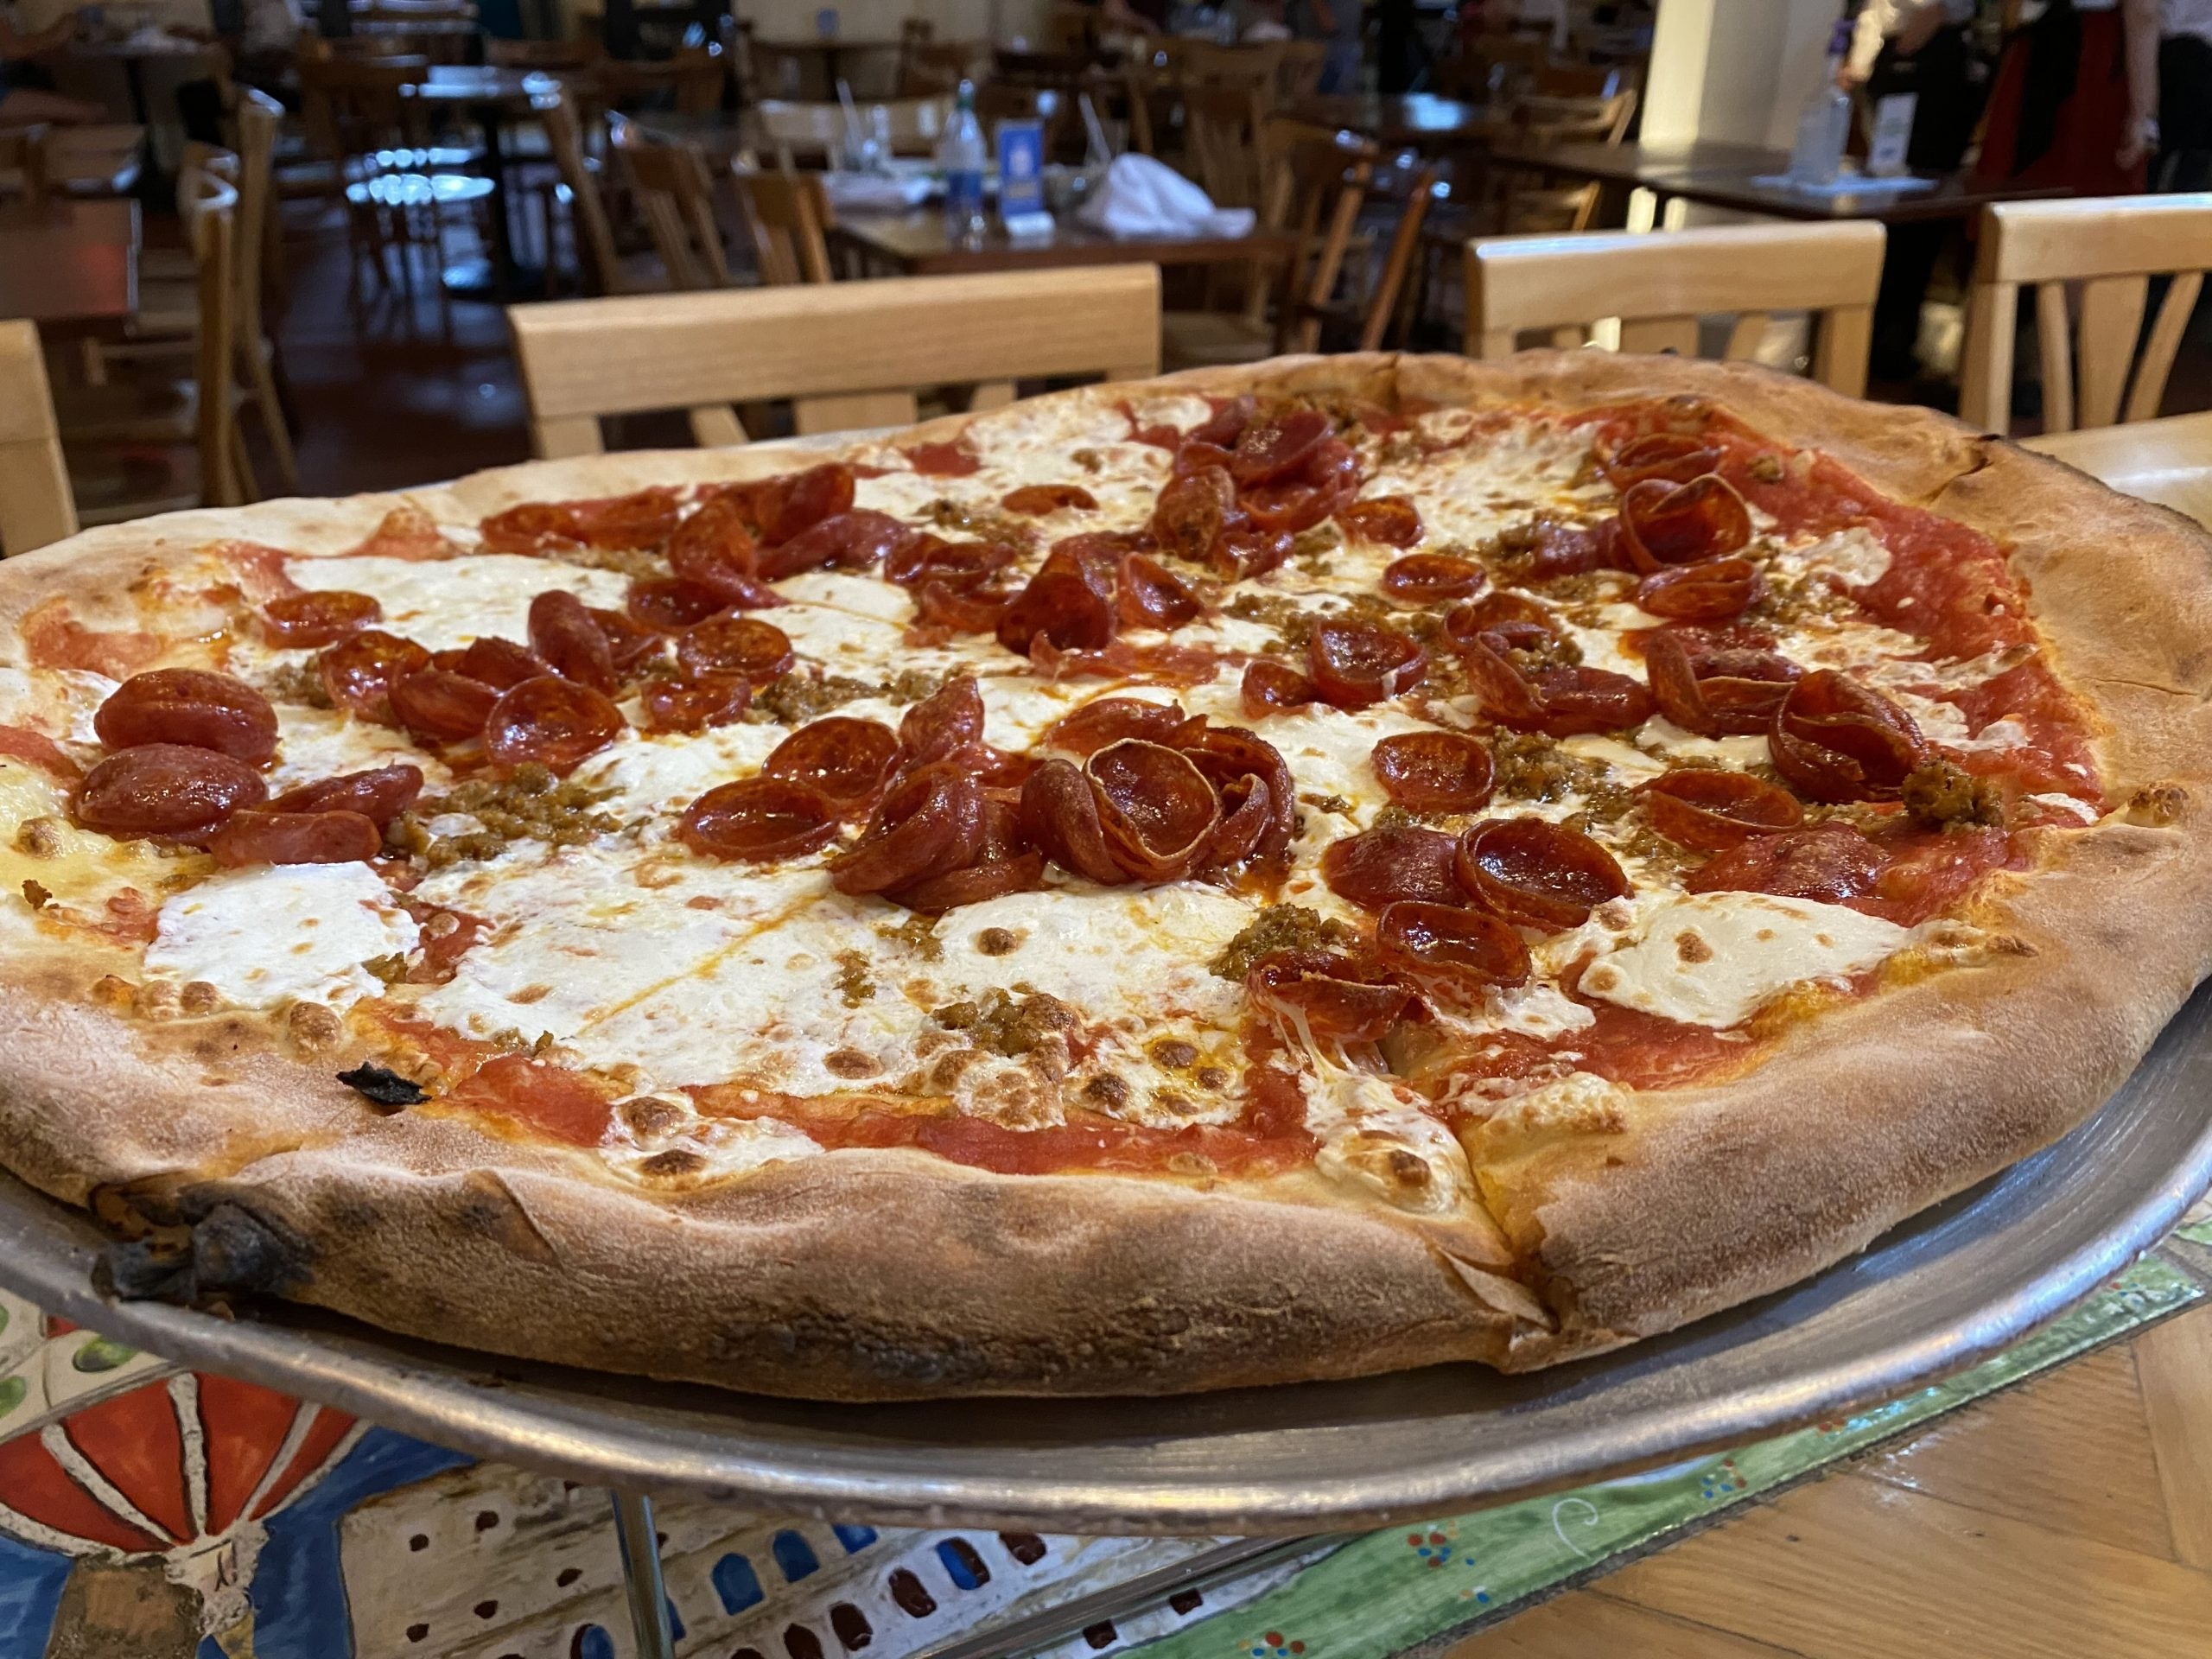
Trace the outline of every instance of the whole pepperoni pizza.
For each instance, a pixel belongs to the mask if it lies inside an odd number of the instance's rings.
[[[1573,353],[1511,360],[1354,356],[1078,389],[887,436],[537,463],[410,494],[180,515],[92,533],[0,569],[1,1161],[115,1230],[102,1271],[113,1294],[232,1300],[266,1292],[503,1353],[814,1398],[1171,1391],[1353,1375],[1457,1358],[1523,1370],[1605,1349],[1787,1284],[2064,1133],[2126,1075],[2212,953],[2212,543],[2184,521],[1925,410],[1871,407],[1751,368]]]

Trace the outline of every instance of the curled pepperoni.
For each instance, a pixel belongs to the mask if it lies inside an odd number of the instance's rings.
[[[1458,842],[1450,835],[1413,826],[1397,825],[1376,828],[1332,842],[1323,853],[1319,866],[1323,880],[1334,893],[1364,910],[1377,912],[1402,899],[1459,906],[1468,901],[1457,870]]]
[[[743,675],[710,672],[681,679],[654,679],[645,683],[640,698],[646,731],[659,733],[674,732],[693,733],[734,723],[742,718],[751,701],[752,684]]]
[[[485,753],[496,764],[505,768],[535,761],[562,775],[613,741],[625,728],[621,715],[608,697],[588,686],[550,676],[526,681],[500,694],[486,717],[484,730]]]
[[[756,686],[767,684],[790,669],[794,658],[790,638],[779,628],[753,617],[725,613],[693,626],[676,637],[678,665],[690,676],[721,672],[741,674]]]
[[[1633,486],[1621,496],[1619,518],[1621,543],[1637,569],[1649,575],[1665,565],[1681,564],[1732,554],[1747,544],[1752,530],[1747,507],[1733,488],[1716,474],[1706,474],[1678,486],[1654,478]]]
[[[951,543],[933,535],[917,532],[887,554],[882,573],[886,581],[912,588],[932,581],[958,590],[981,586],[1020,556],[1021,550],[1007,543]]]
[[[1273,819],[1273,805],[1266,783],[1249,774],[1237,777],[1218,792],[1221,817],[1198,865],[1200,869],[1236,867],[1255,856]]]
[[[214,833],[236,809],[259,804],[267,796],[262,776],[241,761],[209,749],[158,742],[119,750],[99,761],[79,785],[73,803],[73,817],[80,826],[120,839],[151,837],[199,842]]]
[[[1417,508],[1410,498],[1401,493],[1354,501],[1337,512],[1337,522],[1345,531],[1358,539],[1401,548],[1413,546],[1422,538],[1423,526]]]
[[[1100,817],[1096,794],[1084,773],[1067,760],[1052,759],[1040,764],[1024,783],[1021,796],[1021,822],[1024,836],[1053,862],[1078,875],[1103,885],[1120,885],[1128,879],[1109,848]]]
[[[1288,531],[1268,530],[1255,524],[1233,524],[1217,537],[1206,561],[1211,570],[1232,580],[1260,575],[1280,566],[1294,549],[1294,538]]]
[[[618,677],[625,676],[644,658],[659,654],[664,645],[659,633],[631,618],[624,612],[601,607],[587,607],[588,613],[608,645],[613,664]]]
[[[1045,516],[1066,509],[1095,511],[1098,504],[1090,492],[1075,485],[1056,484],[1020,486],[1003,496],[1000,505],[1005,512],[1027,516]]]
[[[1122,556],[1116,571],[1116,607],[1122,625],[1133,629],[1152,628],[1172,630],[1196,619],[1204,610],[1198,599],[1187,586],[1154,559],[1141,553],[1132,552]]]
[[[376,858],[383,849],[379,828],[368,816],[346,810],[298,812],[247,807],[235,810],[209,840],[208,849],[224,868],[365,861]]]
[[[732,602],[721,593],[701,583],[679,577],[641,580],[632,582],[625,601],[630,617],[651,629],[673,632],[691,626],[729,607]]]
[[[699,797],[683,814],[676,833],[687,847],[703,855],[732,861],[764,861],[803,855],[825,846],[836,834],[839,816],[835,806],[817,791],[791,780],[762,776],[717,786]]]
[[[1639,794],[1652,827],[1673,842],[1697,850],[1717,851],[1737,846],[1749,838],[1796,828],[1803,821],[1802,807],[1792,795],[1768,782],[1743,773],[1711,770],[1673,770],[1640,786]]]
[[[1394,630],[1369,622],[1331,620],[1314,626],[1308,641],[1308,672],[1321,699],[1340,709],[1357,709],[1397,696],[1421,680],[1427,655],[1415,641]]]
[[[1211,728],[1201,715],[1187,721],[1173,739],[1173,746],[1185,754],[1225,798],[1239,778],[1258,779],[1268,793],[1268,815],[1266,827],[1254,850],[1254,856],[1272,860],[1284,854],[1297,832],[1296,782],[1278,749],[1248,729],[1234,727]]]
[[[1472,827],[1459,839],[1457,864],[1459,880],[1475,897],[1511,922],[1548,931],[1580,926],[1597,904],[1629,894],[1631,887],[1611,855],[1586,835],[1535,817],[1494,820]]]
[[[1748,839],[1691,873],[1683,884],[1690,892],[1753,891],[1831,903],[1843,903],[1873,894],[1892,856],[1851,825],[1832,823]]]
[[[537,556],[581,543],[582,534],[570,504],[525,503],[482,518],[478,528],[482,544],[486,551]]]
[[[1487,575],[1482,566],[1470,560],[1446,554],[1414,554],[1395,560],[1383,571],[1379,586],[1387,596],[1404,602],[1427,604],[1473,596],[1487,584]]]
[[[785,738],[763,762],[761,773],[804,784],[816,790],[841,810],[847,810],[870,798],[889,780],[899,760],[899,738],[888,727],[874,721],[835,715],[811,721]]]
[[[1764,582],[1755,566],[1744,558],[1725,557],[1661,569],[1643,578],[1637,587],[1637,602],[1643,609],[1670,620],[1709,622],[1732,620],[1763,594]]]
[[[1624,566],[1629,557],[1622,546],[1618,517],[1591,524],[1571,524],[1541,517],[1514,533],[1516,550],[1527,560],[1523,580],[1536,582]]]
[[[995,632],[1016,594],[1007,589],[956,588],[940,581],[925,582],[915,593],[917,627],[927,630],[941,630],[950,632]]]
[[[761,543],[772,546],[785,542],[820,522],[853,508],[855,474],[842,462],[830,462],[795,474],[784,474],[741,487]]]
[[[969,865],[983,845],[987,804],[979,781],[953,766],[941,765],[913,772],[893,789],[877,810],[859,841],[829,863],[832,883],[841,892],[855,896],[906,887]]]
[[[1656,706],[1652,693],[1644,684],[1615,672],[1578,666],[1550,667],[1527,676],[1497,648],[1499,635],[1493,631],[1457,643],[1478,700],[1491,720],[1516,729],[1541,731],[1557,738],[1632,728],[1649,719]]]
[[[613,692],[616,683],[613,654],[607,639],[587,607],[574,593],[556,588],[539,594],[530,603],[528,626],[531,648],[556,675],[603,692]]]
[[[1252,529],[1288,539],[1326,520],[1343,503],[1343,495],[1295,478],[1255,487],[1239,498],[1238,505],[1249,518]]]
[[[1682,485],[1718,468],[1722,451],[1691,435],[1663,432],[1639,435],[1599,456],[1599,467],[1615,490],[1624,492],[1645,480],[1660,480]]]
[[[105,699],[94,715],[94,728],[103,743],[116,750],[151,743],[171,743],[207,749],[255,764],[269,760],[276,748],[277,721],[272,706],[258,690],[228,675],[193,669],[160,669],[131,676]]]
[[[767,580],[779,579],[820,569],[866,570],[876,566],[917,534],[892,516],[874,510],[852,509],[821,520],[786,541],[764,550],[759,556],[758,575]]]
[[[1839,672],[1824,669],[1805,676],[1792,687],[1773,715],[1768,738],[1773,765],[1792,787],[1813,799],[1831,802],[1898,798],[1905,777],[1925,759],[1926,745],[1915,722],[1897,703]]]
[[[1493,761],[1490,749],[1478,739],[1465,734],[1438,730],[1426,730],[1389,736],[1375,744],[1370,762],[1391,803],[1414,811],[1465,812],[1478,810],[1490,799],[1493,785]]]
[[[382,718],[389,713],[390,688],[398,679],[431,665],[429,652],[412,641],[379,630],[369,629],[357,632],[323,651],[317,659],[317,672],[334,703],[370,718]]]
[[[271,599],[263,609],[263,633],[270,645],[286,647],[321,647],[381,620],[381,604],[373,596],[349,591],[325,590],[288,594]]]
[[[1219,821],[1219,803],[1213,786],[1186,756],[1159,744],[1131,739],[1113,743],[1092,754],[1084,769],[1098,798],[1100,823],[1110,855],[1120,868],[1139,881],[1164,882],[1187,875],[1195,868]]]
[[[1490,593],[1469,604],[1456,607],[1445,616],[1446,636],[1456,645],[1463,645],[1479,634],[1501,635],[1510,648],[1538,650],[1562,638],[1557,620],[1546,607],[1525,594],[1509,591]]]
[[[1765,731],[1802,670],[1783,658],[1763,652],[1738,650],[1702,652],[1694,658],[1671,630],[1659,630],[1644,637],[1644,652],[1650,686],[1659,709],[1674,724],[1700,735],[1751,734]]]
[[[1209,418],[1184,435],[1183,442],[1213,445],[1226,449],[1235,447],[1256,413],[1257,401],[1253,394],[1241,394],[1232,398],[1213,401],[1213,411]]]
[[[1429,991],[1441,988],[1478,995],[1485,986],[1519,986],[1528,979],[1531,964],[1526,943],[1515,925],[1497,915],[1461,906],[1403,900],[1390,904],[1382,912],[1376,931],[1380,959]]]
[[[1254,1006],[1274,1017],[1290,1037],[1337,1042],[1370,1042],[1377,1040],[1413,1008],[1413,994],[1402,985],[1364,978],[1363,969],[1350,958],[1326,952],[1280,951],[1255,961],[1246,977],[1247,994]]]
[[[1215,467],[1174,477],[1160,493],[1149,525],[1150,532],[1162,551],[1193,563],[1205,562],[1218,537],[1236,517],[1236,493],[1233,481],[1226,469]]]
[[[353,772],[306,785],[288,791],[269,803],[271,810],[280,812],[321,813],[347,810],[367,817],[380,829],[387,826],[416,801],[425,781],[421,769],[409,763]]]
[[[938,690],[909,708],[901,719],[897,739],[908,765],[925,765],[943,760],[982,742],[985,722],[985,706],[976,680],[965,675],[945,683]]]
[[[535,653],[513,642],[496,636],[481,636],[472,641],[452,664],[457,672],[498,690],[505,690],[525,680],[552,673],[552,666]]]
[[[912,884],[887,895],[905,907],[928,917],[940,915],[957,908],[1014,893],[1037,890],[1042,886],[1046,861],[1044,853],[1032,849],[980,862]]]
[[[1240,690],[1242,706],[1246,716],[1254,718],[1316,701],[1319,694],[1313,682],[1305,675],[1277,659],[1261,658],[1249,663],[1243,674]]]
[[[709,610],[727,607],[760,608],[783,601],[758,577],[758,549],[739,499],[719,495],[704,502],[677,527],[669,543],[669,558],[675,578],[707,592],[720,601]],[[632,588],[634,613],[637,587]]]
[[[652,486],[624,496],[576,501],[566,505],[577,537],[592,547],[612,550],[657,550],[668,541],[677,524],[678,508],[676,490],[667,486]]]
[[[1170,476],[1179,478],[1215,467],[1227,471],[1231,452],[1224,447],[1200,442],[1185,442],[1177,452]]]
[[[1134,738],[1155,742],[1171,742],[1189,719],[1180,706],[1133,698],[1109,696],[1084,704],[1050,726],[1044,737],[1047,747],[1086,757],[1112,742]]]
[[[390,694],[393,713],[402,727],[416,738],[434,742],[460,741],[478,737],[501,692],[497,689],[462,674],[431,666],[395,683]]]
[[[1065,543],[1056,546],[1001,617],[995,632],[999,642],[1011,652],[1026,656],[1039,639],[1064,650],[1098,649],[1112,642],[1116,628],[1117,614],[1109,566]]]
[[[1240,488],[1260,485],[1281,477],[1300,467],[1332,434],[1332,423],[1326,414],[1309,407],[1291,407],[1246,427],[1235,442],[1229,464],[1230,474]]]

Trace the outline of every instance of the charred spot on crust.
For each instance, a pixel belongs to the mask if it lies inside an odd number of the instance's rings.
[[[389,1114],[406,1106],[418,1104],[429,1098],[427,1092],[418,1084],[385,1067],[368,1061],[351,1070],[336,1074],[337,1080],[357,1091],[370,1105]]]
[[[1267,908],[1235,936],[1208,964],[1209,971],[1219,977],[1242,982],[1256,959],[1276,951],[1337,948],[1351,939],[1351,931],[1342,922],[1325,918],[1310,907],[1279,904]]]
[[[309,1251],[305,1243],[274,1222],[229,1200],[219,1200],[210,1205],[189,1229],[165,1228],[146,1237],[108,1245],[94,1269],[95,1289],[121,1300],[151,1300],[193,1305],[225,1294],[281,1293],[301,1285],[308,1276]]]

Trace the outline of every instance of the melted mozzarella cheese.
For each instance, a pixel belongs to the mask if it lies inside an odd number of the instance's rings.
[[[1777,550],[1771,563],[1778,574],[1798,578],[1815,575],[1831,575],[1847,588],[1866,587],[1879,580],[1889,569],[1892,558],[1887,548],[1864,526],[1856,525],[1798,547]]]
[[[362,863],[254,868],[219,874],[166,903],[160,912],[157,938],[144,953],[149,974],[187,982],[204,980],[237,1002],[262,1007],[296,999],[343,1003],[378,993],[383,987],[362,965],[373,958],[405,954],[416,944],[416,926],[376,874]]]
[[[582,785],[613,791],[600,808],[620,817],[682,812],[709,788],[754,774],[776,746],[791,734],[781,726],[738,724],[711,728],[697,734],[626,733],[615,744],[582,764],[572,776]]]
[[[1323,1176],[1381,1198],[1398,1208],[1421,1214],[1446,1215],[1460,1207],[1473,1193],[1473,1179],[1465,1151],[1449,1129],[1427,1112],[1409,1088],[1387,1077],[1332,1067],[1306,1082],[1306,1127],[1320,1143],[1314,1162]]]
[[[561,588],[576,594],[588,606],[620,609],[625,602],[629,579],[613,571],[572,566],[556,560],[499,554],[480,554],[452,560],[414,561],[376,556],[334,558],[296,558],[286,561],[286,574],[300,587],[315,591],[340,590],[365,593],[377,600],[384,611],[381,626],[434,651],[461,647],[479,637],[497,636],[520,642],[527,639],[529,604],[539,594]]]
[[[1742,770],[1769,764],[1770,758],[1767,739],[1762,735],[1731,735],[1715,739],[1699,736],[1679,728],[1662,715],[1656,715],[1639,728],[1634,737],[1638,747],[1667,759],[1701,759]]]
[[[86,747],[100,743],[92,722],[100,705],[114,692],[119,683],[91,671],[32,669],[0,665],[0,723],[38,732],[65,744]]]
[[[449,776],[446,768],[401,731],[355,718],[343,712],[278,703],[279,750],[269,779],[272,793],[349,772],[403,763],[417,766],[431,785],[442,785]]]

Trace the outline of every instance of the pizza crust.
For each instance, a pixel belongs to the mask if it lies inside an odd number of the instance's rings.
[[[2103,721],[2099,747],[2120,791],[2168,784],[2178,817],[2062,836],[2031,880],[2000,885],[1974,918],[2003,944],[1986,959],[1829,1013],[1738,1078],[1525,1127],[1482,1171],[1487,1205],[1520,1255],[1525,1286],[1499,1275],[1497,1257],[1301,1179],[1243,1192],[1104,1176],[1000,1177],[911,1154],[846,1152],[776,1166],[697,1193],[648,1192],[560,1150],[512,1142],[430,1112],[381,1117],[330,1078],[335,1058],[289,1055],[266,1024],[233,1017],[147,1030],[84,1003],[78,987],[23,985],[0,1026],[0,1160],[72,1203],[124,1185],[158,1221],[245,1224],[266,1234],[255,1284],[415,1334],[530,1357],[809,1397],[865,1400],[957,1394],[1156,1393],[1363,1374],[1457,1358],[1526,1370],[1656,1332],[1799,1279],[2066,1132],[2115,1088],[2211,963],[2212,541],[2186,522],[1927,410],[1872,407],[1753,367],[1583,353],[1531,353],[1500,363],[1365,355],[1192,372],[1145,387],[1225,393],[1259,390],[1586,408],[1643,396],[1704,396],[1777,440],[1821,448],[1880,488],[2012,542],[2060,671]],[[713,452],[595,456],[503,469],[410,496],[270,504],[97,531],[9,565],[0,622],[58,593],[92,605],[124,575],[213,537],[339,551],[406,500],[459,521],[520,502],[767,474],[844,446],[842,439]],[[956,416],[900,436],[944,442],[967,423]],[[1063,396],[1122,399],[1141,389],[1122,384]]]

